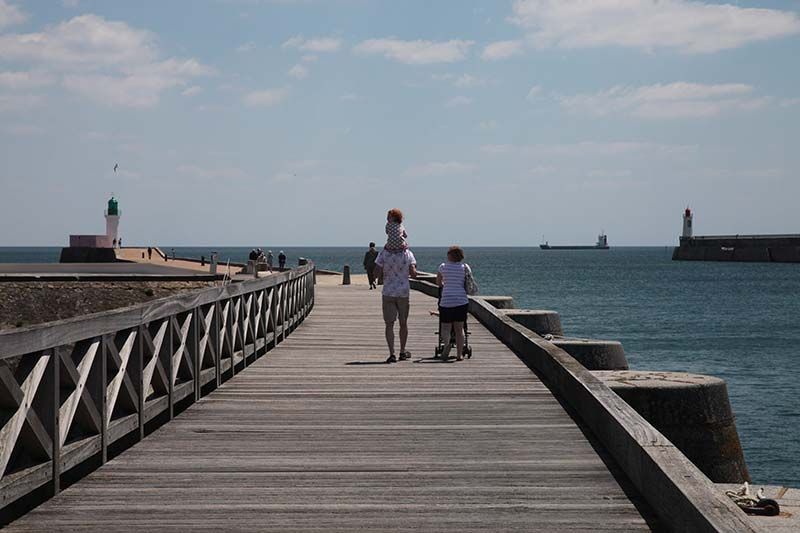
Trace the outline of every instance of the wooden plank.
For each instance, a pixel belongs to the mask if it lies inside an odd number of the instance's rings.
[[[248,530],[271,531],[461,531],[650,530],[654,516],[607,455],[598,449],[539,379],[486,329],[471,321],[474,359],[450,365],[433,361],[436,319],[427,314],[436,301],[417,293],[412,296],[411,339],[412,361],[387,365],[379,294],[357,286],[316,288],[315,311],[274,349],[192,406],[179,417],[80,482],[9,526],[9,531],[49,529],[180,531]]]

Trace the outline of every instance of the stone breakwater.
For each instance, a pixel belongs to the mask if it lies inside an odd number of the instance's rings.
[[[737,235],[735,236],[714,236],[684,237],[680,238],[680,245],[673,250],[672,260],[700,261],[771,262],[800,263],[800,235]]]
[[[214,282],[194,281],[166,282],[162,281],[120,282],[82,281],[62,282],[29,281],[25,282],[0,282],[0,330],[19,328],[132,305],[166,297],[181,292],[214,286]]]

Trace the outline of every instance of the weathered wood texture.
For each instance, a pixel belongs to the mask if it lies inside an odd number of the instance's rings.
[[[582,430],[548,390],[511,351],[473,319],[473,360],[447,364],[432,360],[437,320],[428,314],[436,301],[419,293],[412,294],[411,339],[412,360],[391,365],[382,363],[386,356],[379,293],[359,286],[317,287],[314,311],[285,342],[143,441],[8,527],[9,531],[65,530],[126,531],[457,531],[650,530],[652,513],[628,488],[629,482],[593,447]]]
[[[0,506],[4,515],[18,514],[13,508],[19,499],[46,485],[57,494],[63,473],[90,460],[105,462],[109,445],[144,438],[147,423],[159,416],[172,419],[174,406],[195,400],[250,364],[296,328],[313,307],[313,266],[309,265],[266,279],[197,291],[126,308],[0,334]]]
[[[739,532],[758,531],[758,527],[667,439],[630,406],[568,353],[554,344],[545,340],[507,316],[481,297],[471,297],[470,312],[516,352],[525,363],[544,377],[555,392],[576,410],[592,432],[615,459],[640,493],[658,513],[663,523],[676,531],[702,531]]]

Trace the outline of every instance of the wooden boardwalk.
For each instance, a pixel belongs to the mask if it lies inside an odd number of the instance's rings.
[[[609,460],[590,443],[583,431],[535,375],[472,318],[474,359],[448,365],[431,359],[437,318],[428,316],[436,301],[419,293],[412,293],[411,339],[412,361],[387,365],[378,291],[355,287],[317,287],[315,308],[305,322],[273,351],[137,445],[11,525],[9,531],[71,530],[136,531],[416,531],[647,530],[654,526],[652,514]]]

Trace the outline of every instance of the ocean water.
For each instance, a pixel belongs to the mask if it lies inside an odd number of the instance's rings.
[[[537,248],[466,248],[467,261],[472,267],[483,294],[512,295],[518,307],[558,310],[566,335],[618,340],[622,342],[632,369],[686,371],[717,376],[726,380],[750,474],[756,483],[784,484],[800,488],[800,359],[800,264],[671,262],[671,247],[645,248],[613,248],[608,251],[542,251]],[[312,259],[319,268],[338,270],[348,263],[357,274],[361,269],[364,248],[286,247],[289,265],[296,265],[298,256]],[[58,248],[0,248],[0,262],[58,261]],[[219,251],[220,260],[245,261],[249,248],[175,247],[178,256],[208,257],[211,250]],[[433,271],[444,258],[446,247],[413,248],[421,270]],[[281,248],[272,247],[275,257]]]

